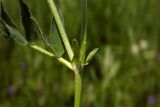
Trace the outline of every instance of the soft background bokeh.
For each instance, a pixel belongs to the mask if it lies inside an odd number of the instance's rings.
[[[88,0],[88,52],[95,47],[100,47],[99,51],[92,61],[90,65],[86,67],[83,73],[82,107],[160,107],[160,31],[160,0]],[[74,76],[72,72],[61,64],[56,59],[52,59],[27,47],[20,46],[12,40],[1,37],[0,40],[0,107],[73,107],[74,89]],[[71,40],[79,37],[81,16],[80,11],[81,7],[80,4],[80,0],[59,0],[60,5],[64,17],[66,30]],[[48,35],[49,33],[50,20],[51,16],[46,0],[26,0],[30,7],[33,14],[37,20],[44,32]],[[24,33],[20,18],[20,12],[18,4],[18,0],[6,0],[6,4],[10,15],[18,27],[19,30]]]

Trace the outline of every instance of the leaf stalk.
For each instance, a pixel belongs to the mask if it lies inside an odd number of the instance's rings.
[[[54,57],[56,56],[52,53],[36,45],[30,45],[31,48],[44,54],[50,57]],[[61,62],[61,63],[65,65],[70,69],[72,70],[72,66],[71,63],[64,59],[64,58],[61,57],[56,59]]]

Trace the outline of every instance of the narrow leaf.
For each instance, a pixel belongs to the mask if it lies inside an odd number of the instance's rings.
[[[4,6],[3,0],[1,2],[1,9],[0,14],[1,12],[0,16],[1,14],[0,25],[0,34],[7,38],[11,38],[10,37],[12,38],[18,43],[22,45],[27,45],[28,43],[25,39],[16,29],[16,28],[15,24],[14,24],[9,16],[7,11]]]
[[[26,45],[24,46],[28,45],[28,43],[24,37],[16,30],[17,29],[13,27],[8,25],[2,20],[0,20],[0,25],[3,27],[0,27],[0,31],[2,31],[2,35],[3,34],[14,39],[16,42],[22,45]]]
[[[1,18],[0,21],[0,36],[2,36],[6,38],[9,38],[10,37],[10,33],[6,26],[6,23],[5,25],[4,20],[3,22]]]
[[[11,34],[11,37],[18,43],[25,46],[28,45],[28,41],[14,28],[9,26],[7,26]]]
[[[86,64],[84,65],[88,65],[91,60],[97,52],[98,50],[98,48],[96,48],[92,50],[89,54],[86,59]]]
[[[73,39],[72,44],[72,48],[74,53],[73,62],[77,64],[79,63],[79,45],[77,40],[75,39]]]
[[[87,0],[81,0],[82,4],[81,2],[81,18],[82,16],[81,23],[81,36],[84,37],[86,32],[87,32]]]
[[[81,34],[82,40],[81,41],[80,56],[80,60],[83,64],[85,60],[86,48],[87,43],[86,45],[87,35],[87,0],[81,0],[82,3],[81,4],[82,17],[81,26]]]
[[[57,25],[54,19],[54,17],[52,18],[51,27],[50,34],[51,44],[51,48],[52,48],[54,52],[57,57],[61,57],[64,53],[65,51],[63,43],[61,38],[60,33],[58,29]]]
[[[3,0],[1,0],[1,9],[0,14],[1,12],[1,18],[4,22],[13,27],[17,27],[15,25],[10,18],[6,9],[4,5]]]
[[[28,6],[23,0],[19,0],[19,3],[21,10],[22,23],[24,27],[25,31],[26,39],[30,42],[32,42],[38,39],[38,36],[41,35],[41,31],[40,28],[37,23],[35,19],[35,18],[32,17],[30,10]]]

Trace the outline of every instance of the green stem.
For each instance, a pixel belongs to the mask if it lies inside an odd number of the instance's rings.
[[[81,0],[81,14],[82,18],[81,21],[82,19],[81,24],[81,35],[82,39],[80,51],[80,59],[81,63],[85,63],[86,52],[87,38],[87,0]]]
[[[50,7],[52,13],[55,19],[57,25],[60,33],[65,47],[71,61],[73,58],[74,54],[68,39],[67,36],[67,35],[64,28],[61,20],[56,6],[53,0],[47,0],[48,3]]]
[[[82,82],[80,74],[76,74],[75,77],[75,98],[74,107],[80,107],[81,91],[81,86]]]
[[[36,45],[30,45],[31,49],[32,47],[33,49],[38,51],[46,55],[51,57],[55,57],[56,56],[52,53]],[[61,63],[65,65],[70,69],[72,70],[72,66],[71,63],[64,59],[64,58],[61,57],[56,59],[61,62]]]
[[[75,75],[75,94],[74,103],[74,107],[80,107],[81,95],[81,90],[82,86],[80,85],[82,85],[82,81],[81,76],[78,69],[76,67],[74,70],[74,66],[73,68]]]
[[[74,71],[75,75],[75,96],[74,103],[74,107],[80,107],[81,92],[81,88],[82,82],[81,77],[79,71],[80,73],[79,68],[78,70],[76,66],[72,66],[71,63],[61,57],[56,59],[58,60],[69,68]],[[36,45],[30,45],[31,48],[40,52],[46,55],[51,57],[55,57],[56,56],[52,53]]]

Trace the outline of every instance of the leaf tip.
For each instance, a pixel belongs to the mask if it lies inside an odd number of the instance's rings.
[[[89,63],[98,51],[99,49],[100,48],[96,48],[92,50],[88,55],[85,62],[85,65],[88,65]]]

